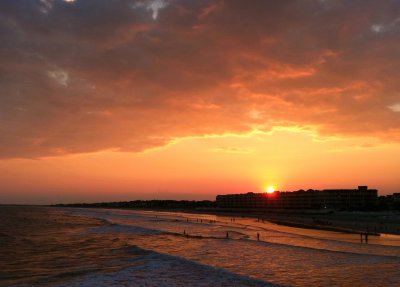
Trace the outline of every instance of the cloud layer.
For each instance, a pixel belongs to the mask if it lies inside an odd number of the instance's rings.
[[[55,0],[23,1],[4,0],[0,2],[0,32],[2,43],[0,52],[0,158],[37,157],[111,149],[137,152],[164,145],[179,137],[213,134],[249,132],[255,128],[268,130],[275,126],[315,126],[322,135],[367,135],[390,141],[400,141],[400,44],[400,1],[337,0],[275,1],[181,1],[175,0],[123,1],[59,1]]]

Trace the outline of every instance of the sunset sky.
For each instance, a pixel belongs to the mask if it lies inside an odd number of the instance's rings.
[[[400,191],[400,0],[261,0],[257,1],[231,0],[95,0],[1,0],[0,9],[0,203],[58,203],[145,199],[214,199],[216,194],[265,191],[266,186],[273,186],[278,190],[349,188],[365,185],[378,189],[381,195]]]

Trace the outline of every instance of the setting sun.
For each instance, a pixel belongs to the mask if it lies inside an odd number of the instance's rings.
[[[271,194],[275,192],[275,188],[273,186],[269,186],[266,188],[266,192],[269,194]]]

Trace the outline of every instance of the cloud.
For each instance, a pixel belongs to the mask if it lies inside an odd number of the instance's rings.
[[[63,86],[67,86],[68,85],[69,77],[68,73],[62,70],[53,70],[51,71],[47,71],[47,75],[54,80],[59,84]]]
[[[140,1],[136,2],[132,5],[133,9],[139,8],[143,8],[142,7],[152,12],[152,16],[153,20],[156,20],[158,16],[160,10],[167,7],[169,3],[164,0],[149,0],[147,1]]]
[[[253,109],[249,111],[249,117],[256,120],[258,119],[262,119],[263,117],[263,112],[256,109]]]
[[[379,34],[379,33],[383,33],[391,31],[399,30],[400,18],[400,17],[399,17],[387,23],[383,24],[382,23],[374,24],[371,27],[371,31],[372,31]]]
[[[214,149],[215,152],[234,153],[232,154],[248,154],[252,152],[252,150],[243,148],[232,147],[228,147],[224,146],[226,147],[219,147]]]
[[[396,113],[400,86],[398,25],[399,5],[394,1],[255,1],[250,5],[244,1],[124,1],[75,1],[72,5],[63,1],[6,1],[0,1],[0,34],[4,44],[0,49],[0,157],[33,157],[98,151],[108,149],[138,152],[165,145],[181,137],[229,133],[242,134],[257,128],[268,130],[275,126],[312,126],[323,136],[369,136],[396,142],[400,141],[400,119]],[[370,29],[376,25],[382,25],[385,32],[377,33]]]
[[[386,27],[384,25],[380,24],[374,24],[371,26],[371,30],[376,33],[381,33],[385,31],[386,29]]]
[[[39,7],[38,7],[41,12],[45,14],[52,12],[54,6],[54,2],[58,1],[56,0],[39,0]],[[68,4],[71,4],[77,1],[78,0],[63,0],[59,2],[64,2]]]
[[[52,10],[53,6],[53,0],[39,0],[40,4],[39,9],[41,12],[46,14],[50,12]]]
[[[391,105],[387,106],[388,108],[394,112],[400,112],[400,103],[398,103]]]

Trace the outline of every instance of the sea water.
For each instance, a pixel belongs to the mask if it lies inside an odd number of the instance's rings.
[[[287,227],[251,218],[168,212],[101,209],[22,207],[0,207],[0,286],[400,286],[400,236],[369,237],[369,244],[361,243],[359,235]]]

